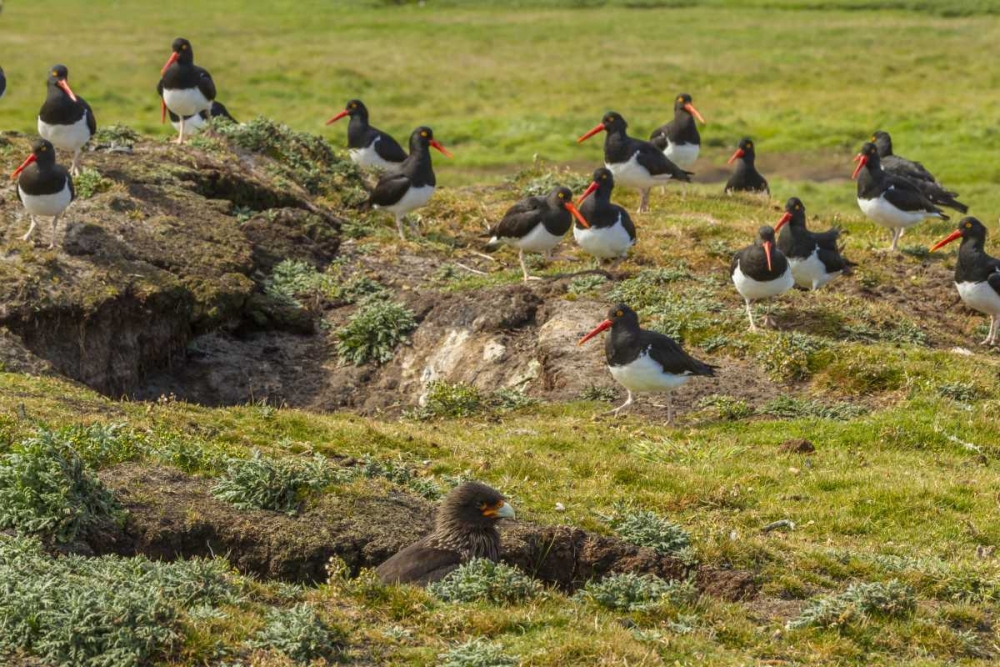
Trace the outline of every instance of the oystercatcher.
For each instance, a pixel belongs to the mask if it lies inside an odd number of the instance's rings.
[[[82,98],[75,95],[68,83],[68,69],[63,65],[55,65],[50,69],[47,81],[48,90],[46,99],[39,112],[37,123],[39,135],[53,144],[56,149],[73,152],[73,159],[70,171],[74,174],[79,174],[79,161],[83,148],[96,132],[96,120],[89,104]]]
[[[604,146],[605,166],[613,172],[615,178],[620,185],[637,188],[641,194],[639,213],[649,209],[649,191],[653,186],[662,185],[672,179],[689,182],[692,174],[680,168],[651,143],[630,137],[626,131],[627,123],[621,115],[615,112],[608,112],[600,123],[576,140],[580,143],[602,131],[607,133]]]
[[[661,333],[640,329],[638,315],[627,304],[619,304],[610,309],[606,319],[577,342],[581,345],[611,327],[611,333],[605,344],[606,358],[610,372],[616,381],[627,389],[628,394],[626,402],[612,411],[615,415],[633,403],[633,393],[654,392],[666,392],[668,408],[668,423],[673,423],[673,410],[671,392],[684,384],[693,376],[714,376],[715,368],[688,355],[676,341]]]
[[[795,283],[800,287],[813,290],[820,288],[842,274],[846,266],[845,260],[841,257],[837,244],[840,230],[834,228],[820,234],[807,230],[804,204],[796,196],[787,200],[784,214],[775,227],[775,232],[779,232],[777,247],[788,260]]]
[[[974,217],[966,217],[959,224],[957,229],[932,247],[930,251],[935,251],[957,239],[963,239],[959,248],[955,274],[955,284],[962,300],[970,308],[985,314],[992,318],[988,336],[982,343],[986,345],[995,345],[999,342],[1000,330],[1000,259],[992,257],[985,252],[985,244],[987,233],[986,227]]]
[[[7,84],[6,78],[2,67],[0,67],[0,100],[5,96]]]
[[[627,210],[611,202],[611,196],[614,186],[614,176],[612,171],[606,168],[598,168],[593,175],[593,181],[577,202],[581,215],[590,226],[583,224],[578,220],[574,225],[574,237],[579,246],[587,253],[600,259],[615,259],[614,266],[626,256],[629,250],[636,242],[636,230]]]
[[[726,163],[730,164],[738,160],[736,170],[727,182],[725,188],[725,193],[738,192],[752,192],[769,194],[769,186],[767,181],[755,168],[755,150],[753,141],[749,138],[742,138],[736,150]]]
[[[547,258],[550,251],[556,247],[573,224],[573,217],[585,228],[590,226],[572,202],[572,193],[567,187],[556,187],[545,197],[534,196],[523,199],[510,208],[499,223],[489,230],[490,240],[486,247],[487,251],[495,250],[505,243],[519,248],[519,259],[525,282],[531,279],[524,260],[524,252],[544,253]]]
[[[760,300],[769,300],[784,293],[793,287],[794,279],[787,260],[781,251],[775,248],[775,232],[771,226],[760,227],[755,243],[737,252],[731,264],[730,273],[736,289],[745,300],[751,331],[757,330],[752,311],[752,302]],[[764,326],[770,326],[769,307],[765,311]]]
[[[200,112],[197,114],[183,118],[185,123],[184,128],[185,132],[192,134],[199,133],[213,118],[225,118],[234,123],[238,123],[228,110],[221,102],[213,101],[209,110]],[[180,131],[180,123],[181,117],[168,109],[168,113],[171,123],[175,130]]]
[[[183,38],[176,38],[172,45],[172,54],[161,70],[161,78],[156,89],[161,99],[161,120],[165,122],[167,110],[174,112],[179,118],[179,129],[178,144],[183,144],[187,117],[197,115],[204,111],[210,111],[212,102],[216,96],[216,87],[209,72],[194,64],[193,49],[190,42]]]
[[[873,134],[871,140],[877,147],[884,171],[889,174],[906,178],[914,182],[928,199],[938,205],[952,208],[964,214],[968,211],[968,207],[957,200],[958,193],[946,189],[922,164],[894,155],[891,138],[888,132],[878,131]]]
[[[55,247],[57,223],[59,218],[75,198],[75,194],[72,178],[69,171],[56,163],[55,149],[52,143],[45,139],[38,139],[33,143],[31,155],[12,173],[11,180],[17,179],[17,194],[31,220],[28,232],[21,239],[25,241],[29,240],[36,227],[36,216],[52,217],[52,238],[49,248]]]
[[[328,120],[326,124],[329,125],[346,116],[350,116],[347,132],[349,153],[352,160],[361,167],[372,168],[388,171],[397,167],[406,159],[407,153],[391,135],[374,127],[369,124],[369,112],[361,100],[354,99],[349,101],[343,110]]]
[[[441,503],[436,516],[434,530],[428,535],[400,551],[377,567],[376,572],[380,580],[386,584],[405,583],[422,586],[442,579],[461,565],[476,557],[498,562],[500,555],[500,537],[496,527],[500,519],[515,519],[515,510],[497,490],[478,482],[466,482],[449,493]]]
[[[675,99],[673,120],[656,129],[650,136],[650,143],[663,152],[676,165],[682,169],[688,169],[695,163],[699,155],[701,141],[695,118],[703,124],[707,122],[692,104],[692,97],[686,93],[681,93]]]
[[[892,230],[891,250],[895,251],[904,229],[914,225],[929,217],[935,217],[946,220],[950,219],[923,194],[917,186],[910,180],[887,174],[882,168],[877,148],[873,143],[869,142],[863,145],[855,160],[858,163],[851,177],[857,179],[857,203],[868,218],[877,224]]]
[[[411,135],[409,144],[410,154],[397,169],[382,176],[370,196],[368,204],[372,207],[385,210],[394,215],[400,238],[404,240],[403,219],[406,214],[427,204],[436,189],[436,179],[432,167],[429,146],[434,148],[449,158],[453,155],[434,138],[432,129],[424,125],[415,129]],[[416,225],[411,225],[412,231],[419,235]]]

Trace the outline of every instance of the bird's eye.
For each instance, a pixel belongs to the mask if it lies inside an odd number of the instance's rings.
[[[54,70],[51,73],[52,76],[57,77],[59,76],[58,72]]]
[[[355,109],[357,106],[356,104],[352,103],[350,106],[351,109]]]
[[[801,205],[798,205],[798,204],[794,206],[795,210],[801,210]]]
[[[426,138],[428,135],[426,131],[422,132],[421,131],[421,136]]]
[[[622,317],[624,313],[623,312],[622,310],[618,310],[616,313],[616,317]]]
[[[679,102],[684,102],[684,98],[682,97],[678,97],[677,100]]]
[[[565,196],[562,192],[558,193],[558,197],[561,199],[564,199],[565,197]]]
[[[965,227],[968,229],[971,229],[971,223],[967,223],[969,222],[965,223]]]
[[[601,178],[602,180],[606,180],[607,179],[607,175],[602,175]]]
[[[186,44],[181,46],[182,50],[185,50],[189,47]]]
[[[875,140],[876,142],[876,137],[873,135],[870,139],[870,141],[874,142]]]

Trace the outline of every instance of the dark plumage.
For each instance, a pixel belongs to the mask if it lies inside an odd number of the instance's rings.
[[[636,242],[636,228],[627,211],[622,207],[610,202],[615,182],[612,170],[602,167],[594,171],[592,183],[584,193],[578,203],[582,217],[587,221],[589,227],[585,227],[578,220],[574,226],[574,239],[589,254],[600,259],[621,259]]]
[[[389,170],[401,164],[407,158],[407,153],[391,135],[370,125],[368,109],[361,100],[353,99],[348,102],[343,110],[327,121],[328,125],[346,116],[351,117],[347,129],[349,151],[353,161],[360,166]]]
[[[667,155],[678,166],[683,169],[691,167],[697,159],[700,149],[700,134],[697,127],[696,119],[704,124],[705,120],[693,105],[692,96],[686,93],[681,93],[676,97],[674,105],[674,119],[656,129],[650,136],[650,143]]]
[[[767,181],[755,168],[755,149],[753,141],[749,138],[743,138],[739,143],[737,149],[728,161],[730,164],[737,160],[737,168],[725,186],[725,192],[748,192],[769,193],[769,186]]]
[[[75,191],[71,175],[68,170],[56,163],[55,149],[51,143],[44,139],[37,139],[32,146],[32,153],[13,173],[12,178],[17,179],[17,195],[29,215],[31,222],[28,232],[21,239],[27,241],[37,226],[36,217],[50,217],[52,221],[52,238],[49,248],[54,247],[58,219],[75,198]]]
[[[81,97],[77,96],[71,88],[68,81],[69,75],[67,66],[56,65],[51,68],[47,77],[47,96],[39,112],[37,125],[40,137],[50,141],[58,149],[72,152],[74,156],[70,171],[75,174],[79,172],[79,161],[83,148],[96,132],[96,119],[90,105]]]
[[[825,232],[812,232],[806,228],[806,213],[804,205],[800,199],[793,197],[786,202],[785,213],[776,226],[775,231],[779,232],[777,247],[789,262],[796,284],[806,289],[818,289],[840,275],[846,267],[846,263],[840,254],[837,244],[840,233],[839,229],[831,229]]]
[[[224,118],[233,123],[239,123],[221,102],[213,101],[208,111],[202,111],[195,115],[185,117],[186,130],[196,131],[200,131],[209,120],[216,118]],[[171,122],[179,131],[179,125],[180,117],[172,111],[168,110],[168,114]]]
[[[162,120],[166,120],[167,109],[179,116],[179,130],[178,143],[183,143],[184,137],[185,118],[199,114],[203,111],[209,111],[216,96],[216,89],[213,79],[208,71],[194,64],[193,48],[190,42],[183,38],[176,38],[172,44],[172,54],[161,71],[161,78],[157,86],[157,92],[161,99]]]
[[[734,255],[730,269],[730,275],[739,294],[744,298],[751,331],[757,329],[754,319],[751,305],[754,301],[771,299],[793,288],[794,280],[788,261],[781,251],[775,247],[775,230],[769,226],[764,226],[759,229],[758,236],[754,243],[740,250]],[[769,325],[769,312],[765,311],[764,325]]]
[[[0,67],[0,100],[4,97],[7,87],[7,81],[2,67]]]
[[[502,518],[515,518],[513,509],[498,491],[482,483],[466,482],[449,493],[438,508],[434,530],[428,535],[397,553],[379,566],[376,571],[382,583],[405,583],[423,586],[442,579],[462,564],[474,558],[482,558],[497,561],[500,555],[500,537],[495,525]]]
[[[987,229],[980,221],[972,217],[965,217],[959,224],[956,230],[933,246],[930,251],[935,251],[957,239],[961,239],[954,279],[958,291],[963,301],[968,307],[983,313],[991,318],[989,332],[982,344],[995,346],[1000,340],[1000,259],[993,257],[986,253],[985,248]]]
[[[871,140],[877,147],[883,170],[888,174],[909,179],[914,182],[924,195],[934,203],[951,208],[963,213],[968,212],[968,207],[957,200],[959,194],[953,191],[949,191],[919,162],[912,161],[894,154],[891,137],[888,132],[878,131],[873,134]]]

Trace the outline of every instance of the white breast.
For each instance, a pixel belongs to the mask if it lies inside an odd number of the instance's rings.
[[[199,132],[207,125],[208,121],[200,114],[195,114],[195,115],[185,118],[184,125],[185,135],[194,134]],[[180,132],[180,122],[171,120],[171,123],[176,131]]]
[[[92,137],[87,122],[89,112],[85,112],[83,118],[71,125],[47,124],[39,118],[37,124],[39,135],[52,143],[56,149],[74,152],[82,148]]]
[[[797,259],[787,258],[796,284],[807,289],[818,289],[840,275],[841,270],[828,274],[825,266],[818,256],[818,250],[814,249],[813,253],[806,259]]]
[[[163,94],[163,98],[168,108],[176,114],[180,116],[192,116],[202,111],[208,111],[211,107],[211,101],[207,99],[198,87],[186,89],[164,89]]]
[[[400,214],[404,215],[412,211],[425,206],[432,196],[436,188],[430,185],[417,188],[411,186],[406,192],[399,202],[386,206],[377,207],[395,214]]]
[[[745,275],[738,264],[732,278],[737,290],[745,299],[754,300],[767,299],[780,295],[793,287],[794,280],[790,269],[786,269],[785,273],[773,280],[767,281],[758,281]]]
[[[638,358],[627,364],[619,366],[609,366],[609,370],[616,381],[633,392],[664,392],[679,388],[691,378],[690,374],[677,375],[665,372],[659,363],[650,357],[647,350],[640,354]]]
[[[881,226],[893,229],[907,228],[916,224],[928,217],[941,217],[936,214],[921,211],[915,212],[906,212],[889,203],[881,194],[878,198],[870,199],[857,199],[858,205],[867,217],[877,224]]]
[[[615,183],[623,186],[644,189],[664,184],[672,177],[668,174],[654,176],[638,162],[638,151],[628,162],[614,165],[605,163],[605,166],[614,173]]]
[[[542,253],[550,251],[558,245],[563,237],[550,234],[543,224],[539,223],[525,236],[519,239],[513,238],[504,238],[503,241],[528,252],[538,253]]]
[[[699,156],[700,148],[699,144],[678,144],[670,143],[668,139],[668,144],[663,153],[675,164],[682,169],[688,170],[694,164]]]
[[[19,186],[18,188],[21,199],[25,209],[29,214],[38,216],[49,217],[53,217],[62,213],[68,207],[72,200],[70,190],[67,184],[61,192],[52,194],[40,195],[27,195]]]
[[[1000,296],[987,281],[978,283],[970,282],[956,283],[959,294],[965,304],[969,307],[980,312],[991,315],[1000,315]]]
[[[387,161],[380,156],[375,149],[381,137],[377,137],[370,146],[360,149],[349,149],[349,153],[352,160],[359,166],[363,168],[367,168],[376,169],[384,171],[390,171],[398,167],[400,164]]]
[[[602,259],[615,258],[624,256],[634,243],[634,242],[620,221],[610,227],[599,228],[595,227],[584,229],[574,224],[573,232],[576,242],[584,251],[593,256]]]

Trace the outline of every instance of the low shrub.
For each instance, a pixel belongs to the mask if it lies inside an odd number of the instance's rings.
[[[663,604],[680,604],[692,601],[697,595],[693,582],[687,580],[668,582],[652,574],[639,575],[632,573],[612,574],[599,581],[591,581],[575,595],[577,600],[592,603],[605,608],[617,611],[646,611]]]
[[[670,554],[677,555],[687,551],[691,545],[690,534],[681,527],[652,511],[639,509],[623,503],[618,503],[615,508],[615,512],[607,521],[610,527],[623,539],[633,544],[652,549],[660,554]]]
[[[912,615],[916,608],[916,596],[910,587],[897,580],[892,580],[885,583],[880,582],[852,584],[841,594],[814,599],[802,612],[798,618],[788,622],[788,628],[802,628],[811,626],[827,628],[845,626],[857,621],[862,622],[874,617],[901,618]]]
[[[345,361],[359,366],[369,362],[380,364],[392,359],[396,347],[407,339],[407,334],[417,327],[413,312],[397,302],[386,300],[372,300],[363,303],[350,318],[347,324],[337,332],[336,348],[339,356]]]
[[[449,602],[487,602],[499,605],[513,604],[537,597],[543,590],[541,583],[513,567],[485,559],[474,559],[455,570],[442,580],[428,585],[428,591],[437,598]]]
[[[332,660],[335,656],[346,638],[345,632],[339,628],[327,624],[312,607],[303,603],[288,609],[276,609],[267,611],[267,624],[249,643],[250,648],[278,651],[300,665],[316,659]]]
[[[501,646],[481,638],[477,638],[464,643],[449,650],[438,656],[438,667],[513,667],[518,664],[518,658],[506,654]]]
[[[330,484],[333,479],[333,473],[325,459],[318,455],[310,459],[265,457],[256,449],[249,459],[230,458],[224,473],[212,488],[212,495],[241,509],[261,509],[293,514],[298,512],[306,496]]]

